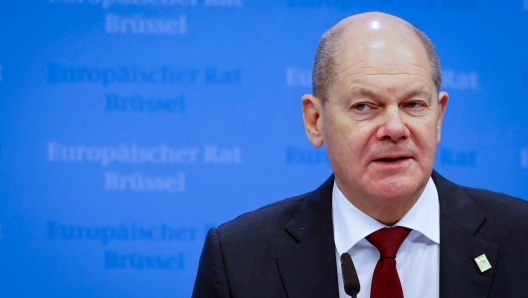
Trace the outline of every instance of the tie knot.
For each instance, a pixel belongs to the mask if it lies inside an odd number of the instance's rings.
[[[402,227],[394,227],[392,228],[383,228],[373,233],[366,237],[366,238],[371,244],[377,248],[380,253],[380,258],[395,258],[398,250],[402,243],[411,231],[410,229]]]

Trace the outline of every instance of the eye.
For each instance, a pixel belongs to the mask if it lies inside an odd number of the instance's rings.
[[[416,110],[420,110],[426,107],[424,103],[412,101],[413,102],[408,102],[405,106],[411,109]]]
[[[362,112],[368,111],[372,109],[369,105],[361,103],[359,104],[357,104],[352,107],[355,110]]]

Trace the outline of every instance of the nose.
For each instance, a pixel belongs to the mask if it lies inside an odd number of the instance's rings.
[[[376,135],[379,140],[390,140],[394,142],[406,139],[410,136],[410,132],[403,119],[400,109],[396,107],[392,108],[392,107],[386,110],[382,118],[383,123],[379,127]]]

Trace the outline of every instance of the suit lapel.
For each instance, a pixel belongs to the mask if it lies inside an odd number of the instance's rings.
[[[439,194],[440,208],[440,298],[461,297],[487,297],[490,289],[498,254],[498,245],[481,238],[478,233],[486,221],[486,215],[468,194],[460,187],[448,181],[435,172],[432,176]],[[474,259],[482,254],[486,256],[492,268],[484,272],[481,272]]]
[[[286,226],[286,231],[297,242],[294,248],[277,256],[276,260],[285,289],[289,298],[324,297],[338,297],[338,290],[337,273],[333,232],[331,198],[333,183],[333,176],[315,191],[309,194],[297,212]]]

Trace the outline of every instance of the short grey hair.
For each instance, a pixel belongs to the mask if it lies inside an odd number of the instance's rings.
[[[312,75],[312,84],[314,96],[320,98],[323,104],[327,102],[328,90],[337,80],[338,74],[336,62],[339,47],[339,43],[342,33],[346,30],[346,26],[339,26],[336,28],[331,29],[324,34],[321,39],[316,50]],[[441,85],[441,71],[439,59],[435,49],[429,38],[421,31],[415,27],[409,24],[418,39],[424,48],[431,68],[431,78],[438,92]]]

